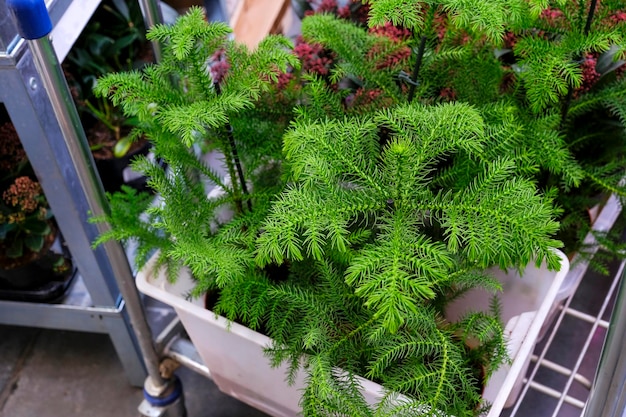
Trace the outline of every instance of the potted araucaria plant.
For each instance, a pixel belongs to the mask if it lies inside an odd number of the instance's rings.
[[[140,8],[137,2],[125,0],[106,0],[101,3],[85,28],[71,49],[63,66],[75,104],[78,110],[99,175],[106,191],[117,191],[124,184],[140,189],[145,189],[145,179],[128,168],[130,161],[137,154],[149,154],[149,143],[145,138],[129,135],[137,119],[124,116],[122,112],[105,99],[96,97],[92,90],[98,78],[108,73],[137,69],[153,60],[151,44],[145,39],[145,28]]]
[[[507,155],[493,159],[486,148],[491,142],[514,132],[518,123],[506,107],[495,106],[488,111],[463,103],[426,104],[391,102],[386,110],[366,105],[346,111],[346,92],[307,72],[293,90],[277,92],[286,72],[298,73],[300,65],[286,39],[270,35],[252,52],[228,38],[229,29],[221,23],[206,24],[199,9],[193,9],[173,26],[156,26],[147,36],[163,44],[163,61],[139,71],[108,75],[98,81],[96,91],[140,121],[137,128],[151,140],[155,154],[167,163],[167,171],[146,158],[138,158],[133,167],[144,173],[160,199],[130,190],[111,196],[111,214],[95,221],[108,221],[114,227],[97,241],[135,239],[139,244],[138,261],[144,265],[154,248],[160,249],[139,275],[138,288],[154,296],[154,288],[176,292],[165,299],[176,308],[220,389],[274,415],[436,415],[475,416],[486,409],[481,393],[490,376],[507,358],[506,339],[497,297],[486,296],[486,305],[456,307],[463,295],[483,289],[488,295],[522,279],[500,280],[491,275],[492,268],[523,272],[529,264],[565,271],[567,263],[555,250],[559,243],[551,237],[558,229],[551,195],[544,195]],[[538,280],[546,293],[554,295],[562,278]],[[539,301],[530,316],[545,316],[550,306]],[[507,320],[521,315],[511,305],[502,305]],[[531,324],[531,347],[542,323]],[[387,43],[365,33],[364,42]],[[207,160],[216,155],[222,164],[212,165]],[[381,78],[371,82],[393,87]],[[328,24],[324,15],[315,24]]]

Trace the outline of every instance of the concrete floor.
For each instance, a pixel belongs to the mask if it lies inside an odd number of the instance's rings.
[[[137,408],[143,397],[141,389],[132,387],[127,381],[121,364],[107,335],[6,326],[0,326],[0,417],[138,417]],[[188,417],[262,417],[266,415],[220,392],[211,381],[186,369],[176,371],[183,383]]]

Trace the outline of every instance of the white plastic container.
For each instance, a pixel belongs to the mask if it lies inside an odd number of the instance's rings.
[[[202,300],[185,298],[195,284],[188,271],[183,270],[175,283],[168,282],[163,271],[153,275],[153,258],[137,276],[136,282],[140,291],[173,307],[176,311],[191,340],[210,372],[214,381],[221,391],[246,403],[270,415],[278,417],[293,417],[300,414],[299,402],[304,380],[303,375],[298,375],[295,385],[289,386],[285,381],[286,367],[271,368],[263,350],[270,342],[269,338],[236,323],[232,323],[204,308]],[[485,389],[484,398],[493,405],[487,417],[497,417],[506,404],[514,400],[522,386],[522,380],[528,366],[533,349],[543,323],[552,307],[558,291],[569,268],[567,259],[561,252],[562,266],[559,272],[548,271],[544,266],[540,269],[530,265],[521,277],[516,274],[499,273],[504,289],[502,296],[503,316],[509,341],[508,346],[512,363],[494,374]],[[488,307],[489,294],[474,291],[451,309],[450,315],[458,314],[467,309],[477,310]],[[365,398],[374,403],[381,393],[381,386],[371,381],[361,380]]]

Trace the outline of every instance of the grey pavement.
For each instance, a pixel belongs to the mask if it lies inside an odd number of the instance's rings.
[[[122,366],[109,339],[108,335],[10,326],[0,326],[0,417],[134,417],[139,416],[137,409],[143,397],[141,389],[131,386],[126,379]],[[261,417],[266,415],[220,392],[211,381],[186,369],[179,369],[177,373],[182,381],[187,405],[188,417]]]

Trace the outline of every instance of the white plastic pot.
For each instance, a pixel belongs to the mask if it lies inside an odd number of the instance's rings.
[[[271,368],[263,350],[270,342],[269,338],[237,323],[231,322],[205,309],[202,300],[186,298],[194,284],[188,271],[183,270],[175,283],[168,283],[164,271],[153,274],[154,257],[137,276],[136,283],[140,291],[173,307],[176,311],[191,340],[210,372],[214,381],[221,391],[246,403],[270,415],[278,417],[293,417],[300,413],[299,402],[304,381],[303,374],[298,375],[295,385],[289,386],[285,381],[286,367]],[[567,258],[561,252],[562,265],[559,272],[548,271],[544,264],[541,269],[530,265],[521,276],[514,273],[499,273],[504,290],[501,296],[506,333],[509,340],[508,347],[512,362],[495,373],[484,390],[484,398],[493,405],[487,417],[497,417],[505,406],[512,403],[522,387],[522,380],[543,323],[552,307],[559,289],[569,268]],[[474,291],[450,308],[451,319],[465,310],[487,309],[490,294]],[[367,380],[361,380],[365,398],[373,404],[380,395],[382,386]]]

